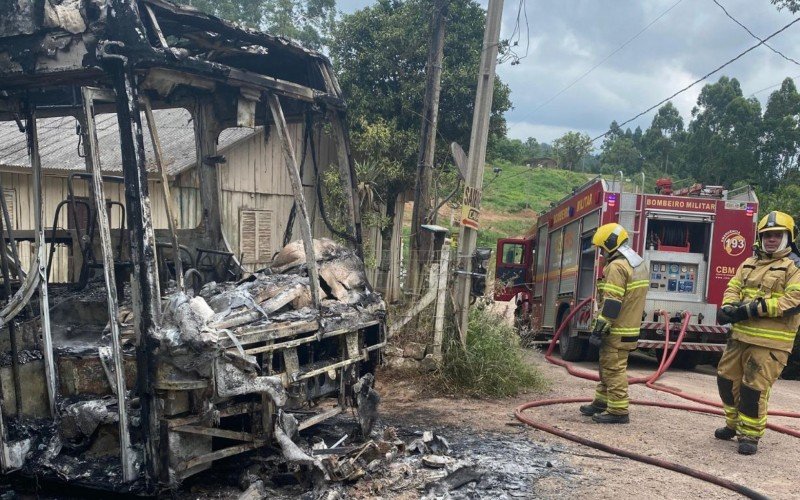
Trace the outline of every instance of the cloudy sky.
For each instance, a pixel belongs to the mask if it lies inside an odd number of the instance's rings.
[[[731,59],[758,42],[727,16],[713,0],[505,0],[502,38],[512,35],[521,6],[527,11],[528,38],[523,12],[521,16],[522,34],[516,51],[522,56],[529,41],[528,55],[518,65],[502,64],[497,68],[501,78],[510,85],[514,109],[508,112],[509,136],[523,140],[531,136],[548,143],[569,130],[584,132],[594,137],[604,132],[612,120],[622,123]],[[713,83],[722,74],[738,78],[746,95],[754,94],[764,105],[769,95],[785,77],[800,77],[800,66],[781,57],[762,45],[709,78]],[[779,11],[767,0],[717,0],[731,15],[761,38],[765,38],[792,21],[795,17],[786,10]],[[766,43],[790,58],[800,61],[800,26],[800,21]],[[687,123],[703,83],[672,99]],[[344,12],[350,12],[375,2],[368,0],[338,0],[338,7]],[[654,110],[628,126],[647,128],[652,120]],[[479,0],[484,7],[488,0]],[[588,75],[581,77],[599,63]]]

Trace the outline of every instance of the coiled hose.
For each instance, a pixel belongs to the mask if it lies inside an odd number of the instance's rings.
[[[515,417],[520,421],[535,428],[589,447],[644,463],[657,466],[703,480],[730,490],[752,499],[767,499],[768,497],[750,488],[723,478],[673,462],[651,457],[591,440],[534,420],[523,413],[528,409],[559,404],[590,403],[593,398],[560,398],[533,401],[525,403],[515,409]],[[704,405],[700,406],[641,400],[630,400],[631,404],[697,412],[720,415],[724,415],[721,403],[684,393],[678,389],[655,383],[671,365],[678,353],[686,333],[690,316],[688,312],[683,312],[680,332],[672,348],[670,350],[669,327],[669,315],[664,311],[660,312],[665,321],[665,343],[659,366],[653,374],[643,377],[628,378],[629,384],[644,384],[651,389],[671,394]],[[558,339],[575,314],[593,299],[587,298],[575,306],[556,331],[544,358],[549,362],[565,368],[571,375],[589,380],[599,381],[598,373],[577,369],[570,363],[560,359],[552,358],[552,354]],[[768,423],[767,427],[772,430],[800,438],[800,432],[787,427]],[[800,413],[785,411],[769,411],[768,415],[800,418]]]

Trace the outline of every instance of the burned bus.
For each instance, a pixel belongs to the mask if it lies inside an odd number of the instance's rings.
[[[108,490],[150,494],[175,486],[221,459],[253,451],[279,449],[286,460],[313,468],[321,465],[293,441],[297,433],[354,407],[366,435],[376,412],[373,379],[385,341],[385,305],[366,280],[361,252],[361,220],[342,95],[328,59],[291,41],[252,30],[165,0],[80,0],[49,3],[23,0],[9,4],[0,21],[0,165],[16,165],[0,172],[0,260],[3,284],[0,288],[0,469]],[[343,223],[331,223],[318,182],[331,168],[344,194]],[[72,152],[82,164],[71,170],[55,159]],[[52,129],[66,122],[74,130],[73,143]]]

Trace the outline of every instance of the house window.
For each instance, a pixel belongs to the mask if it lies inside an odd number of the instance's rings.
[[[269,210],[241,210],[240,215],[240,252],[242,256],[242,263],[247,264],[266,263],[272,259],[273,247],[272,240],[273,232],[273,211]]]

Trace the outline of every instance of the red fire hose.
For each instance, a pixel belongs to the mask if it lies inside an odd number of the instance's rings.
[[[518,420],[535,428],[596,449],[691,476],[731,490],[753,499],[764,499],[768,497],[745,486],[677,463],[651,457],[587,439],[534,420],[523,413],[526,409],[559,404],[578,403],[590,403],[594,398],[562,398],[533,401],[521,405],[515,409],[515,415]],[[674,344],[670,350],[669,327],[669,316],[664,310],[660,312],[665,321],[665,343],[659,366],[653,374],[643,377],[629,378],[629,384],[643,384],[652,389],[671,394],[704,405],[700,406],[641,400],[630,400],[631,404],[683,410],[720,415],[724,414],[720,403],[689,394],[685,394],[678,389],[656,383],[657,379],[668,369],[677,355],[686,333],[690,314],[684,311],[680,332]],[[548,362],[564,367],[573,376],[590,380],[598,381],[599,377],[597,373],[577,369],[570,363],[552,357],[552,353],[558,339],[575,314],[593,299],[587,298],[573,308],[556,331],[544,357]],[[767,423],[769,429],[796,437],[800,437],[800,432],[788,427]],[[768,415],[800,418],[800,413],[785,411],[769,411]]]

